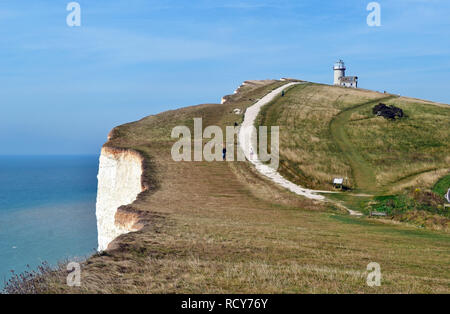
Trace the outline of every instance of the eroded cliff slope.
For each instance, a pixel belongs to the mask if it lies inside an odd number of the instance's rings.
[[[114,239],[120,235],[138,229],[134,225],[136,221],[133,219],[118,219],[118,210],[121,206],[131,204],[144,189],[142,185],[141,180],[143,170],[142,165],[142,157],[136,152],[132,150],[118,149],[107,147],[103,147],[101,153],[99,166],[96,211],[98,234],[98,251],[106,250],[108,246]]]
[[[236,94],[227,96],[225,104],[206,104],[169,111],[116,127],[105,145],[101,162],[98,213],[103,222],[98,223],[102,246],[108,250],[92,256],[82,266],[82,283],[80,287],[69,287],[65,284],[67,273],[65,267],[56,278],[49,278],[47,292],[70,293],[76,292],[97,293],[245,293],[341,292],[372,293],[376,290],[366,285],[366,266],[371,261],[376,261],[384,269],[382,286],[376,289],[379,293],[406,292],[448,292],[449,273],[444,271],[449,252],[449,239],[447,234],[422,230],[408,226],[380,223],[372,219],[351,217],[323,203],[305,199],[278,187],[259,175],[247,162],[175,162],[170,155],[175,139],[171,138],[171,131],[175,126],[186,125],[193,131],[193,119],[202,117],[204,126],[217,125],[223,128],[242,122],[245,110],[266,95],[287,82],[277,81],[242,85]],[[339,87],[330,87],[338,100],[349,91]],[[142,166],[138,166],[139,156],[142,156]],[[121,170],[125,177],[118,180]],[[121,195],[121,189],[131,194]],[[235,114],[235,109],[240,109],[241,114]],[[290,90],[283,99],[289,99]],[[289,120],[280,125],[286,126]]]

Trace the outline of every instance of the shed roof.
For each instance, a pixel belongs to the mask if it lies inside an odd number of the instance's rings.
[[[346,77],[342,77],[341,76],[340,81],[345,82],[355,82],[359,79],[358,78],[357,76],[344,76]]]

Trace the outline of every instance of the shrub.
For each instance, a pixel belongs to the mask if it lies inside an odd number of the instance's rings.
[[[372,209],[379,212],[385,212],[389,215],[395,216],[410,211],[424,211],[445,216],[450,216],[443,206],[445,200],[440,196],[430,191],[423,191],[419,189],[415,189],[412,193],[408,193],[400,195],[382,196],[375,198],[375,202],[372,206]]]

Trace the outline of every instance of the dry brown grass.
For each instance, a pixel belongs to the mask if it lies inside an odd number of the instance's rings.
[[[314,188],[331,188],[332,177],[347,177],[349,186],[366,191],[376,192],[398,190],[398,186],[410,186],[419,180],[424,180],[426,184],[430,184],[431,172],[439,172],[448,170],[450,146],[448,139],[448,125],[450,125],[450,106],[369,91],[314,84],[308,84],[291,88],[285,97],[280,97],[263,109],[258,122],[263,125],[280,125],[280,139],[281,172],[294,182]],[[380,101],[401,107],[408,117],[394,122],[372,115],[371,108]]]
[[[427,172],[421,173],[417,175],[408,177],[402,180],[397,181],[394,185],[392,185],[389,191],[391,193],[399,193],[405,190],[410,189],[414,187],[424,187],[431,190],[432,186],[442,177],[450,172],[450,168],[444,169],[431,170]]]
[[[280,125],[280,171],[293,182],[313,188],[325,189],[330,188],[333,177],[349,177],[349,183],[352,184],[352,170],[351,166],[330,134],[330,121],[344,109],[354,105],[387,96],[380,93],[315,84],[305,84],[290,89],[283,98],[279,98],[262,110],[258,123],[262,125]]]
[[[153,186],[131,206],[148,214],[149,222],[141,231],[120,236],[109,251],[89,258],[82,266],[82,286],[78,288],[67,287],[62,272],[47,277],[49,287],[43,292],[56,293],[310,293],[374,293],[423,292],[427,293],[450,292],[450,244],[448,235],[402,226],[386,225],[362,218],[352,218],[323,204],[304,199],[277,187],[258,176],[247,163],[205,162],[175,162],[171,159],[170,150],[173,140],[169,139],[171,127],[180,124],[192,125],[192,117],[203,117],[205,124],[232,125],[239,117],[229,112],[238,105],[244,108],[282,82],[272,84],[247,89],[239,98],[224,105],[204,105],[168,112],[117,128],[109,145],[137,149],[145,155],[147,160],[146,179]],[[382,287],[371,288],[366,285],[366,266],[371,261],[380,263],[383,276]],[[318,106],[326,95],[322,95],[315,100]]]
[[[373,117],[370,111],[371,107],[361,108],[355,112],[361,115],[365,115],[367,119],[356,121],[349,124],[347,131],[352,145],[358,148],[362,156],[374,170],[376,177],[377,184],[380,188],[384,186],[388,188],[395,187],[399,181],[403,183],[409,180],[414,181],[418,175],[448,169],[449,161],[450,143],[448,139],[448,127],[450,123],[450,106],[446,108],[432,103],[425,103],[403,98],[394,98],[385,102],[402,108],[407,117],[394,122],[378,117]]]

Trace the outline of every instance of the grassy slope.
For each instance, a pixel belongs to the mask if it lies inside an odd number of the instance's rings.
[[[433,174],[438,170],[448,170],[450,163],[450,143],[448,139],[448,127],[450,123],[450,106],[444,107],[403,98],[392,98],[385,103],[395,105],[403,109],[407,117],[394,122],[372,115],[370,106],[358,108],[354,113],[362,118],[349,124],[348,132],[351,143],[354,147],[358,147],[361,154],[368,164],[374,168],[378,188],[388,190],[400,181],[412,179],[421,174],[427,174],[432,178],[431,182],[437,179]]]
[[[285,97],[279,98],[272,103],[262,109],[258,122],[263,125],[280,125],[280,156],[281,172],[294,182],[313,188],[329,188],[333,177],[339,176],[348,177],[352,183],[352,168],[345,154],[345,147],[340,147],[335,140],[333,132],[330,132],[330,122],[344,110],[365,103],[386,97],[384,94],[351,89],[344,89],[315,84],[306,84],[291,88]]]
[[[226,105],[203,105],[168,112],[117,128],[109,145],[138,149],[147,157],[146,180],[152,183],[153,188],[133,204],[134,208],[148,212],[150,223],[140,231],[121,236],[115,242],[115,249],[90,258],[82,267],[82,288],[70,288],[65,285],[65,272],[57,272],[45,279],[50,286],[46,292],[161,293],[198,293],[227,292],[231,293],[318,292],[330,293],[345,292],[450,292],[450,242],[447,234],[394,225],[381,224],[370,220],[353,218],[282,190],[257,175],[247,163],[203,162],[173,162],[170,156],[172,141],[169,137],[172,126],[180,124],[192,125],[192,117],[204,117],[204,124],[231,125],[242,118],[230,113],[233,108],[244,108],[282,83],[278,82],[256,88],[246,87]],[[366,285],[366,265],[372,261],[380,263],[383,276],[382,287],[371,288]],[[350,100],[342,97],[343,104]],[[367,101],[369,94],[360,100]]]
[[[442,196],[445,195],[450,187],[450,175],[448,175],[446,176],[441,178],[433,187],[433,191],[438,194]]]
[[[384,102],[393,96],[389,96],[387,97],[379,98],[353,106],[346,108],[337,114],[331,121],[329,125],[331,137],[335,143],[339,146],[341,152],[345,157],[352,170],[353,181],[356,188],[361,189],[367,192],[372,192],[376,191],[376,179],[375,172],[370,163],[368,163],[364,157],[364,150],[359,149],[359,147],[353,143],[354,141],[354,135],[348,134],[348,130],[352,127],[349,124],[354,113],[364,108],[369,108],[382,101]]]
[[[448,141],[448,126],[450,122],[450,108],[412,99],[362,90],[352,90],[338,87],[315,84],[293,87],[283,98],[279,98],[263,109],[259,119],[262,125],[281,125],[280,148],[282,166],[281,172],[294,181],[315,188],[331,188],[332,177],[348,177],[350,186],[366,192],[374,192],[389,191],[400,184],[404,187],[419,177],[430,186],[448,170],[450,145]],[[372,107],[379,102],[396,105],[402,108],[408,117],[398,121],[392,122],[380,117],[375,117],[371,112]]]
[[[300,184],[316,188],[331,188],[332,177],[346,177],[354,192],[365,194],[404,194],[416,188],[429,189],[441,177],[448,174],[450,161],[447,129],[450,122],[450,110],[449,106],[408,98],[362,90],[355,90],[316,84],[310,84],[291,88],[285,97],[280,97],[263,109],[259,117],[259,123],[270,125],[281,125],[281,171],[283,175]],[[442,206],[433,209],[422,204],[410,206],[416,202],[411,199],[412,195],[403,195],[401,203],[414,212],[410,214],[397,208],[387,211],[399,214],[398,219],[410,221],[418,225],[440,229],[447,229],[449,224],[448,216]],[[358,196],[343,194],[334,194],[327,197],[343,203],[351,209],[368,213],[375,198],[369,196]],[[402,108],[407,117],[397,121],[390,121],[372,114],[372,107],[380,102],[397,105]],[[429,208],[424,212],[416,212],[420,208]]]

